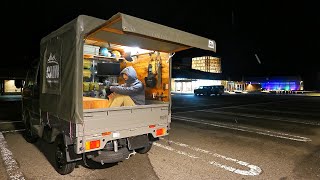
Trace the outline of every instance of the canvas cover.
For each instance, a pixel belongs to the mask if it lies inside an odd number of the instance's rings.
[[[143,49],[154,50],[171,53],[194,47],[215,52],[216,50],[216,45],[215,41],[189,33],[152,22],[121,13],[118,13],[111,18],[102,25],[93,31],[87,38],[89,39],[101,41],[110,41],[117,44],[134,47],[138,47]]]
[[[211,40],[175,29],[120,13],[118,13],[107,21],[100,19],[84,15],[78,17],[42,39],[40,45],[41,84],[40,105],[41,110],[49,113],[61,119],[75,123],[83,123],[83,93],[82,88],[83,72],[83,51],[84,39],[90,39],[129,46],[138,46],[142,48],[167,52],[174,52],[192,47],[215,51],[215,42]]]

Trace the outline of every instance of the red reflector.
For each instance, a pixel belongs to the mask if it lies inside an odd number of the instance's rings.
[[[156,136],[164,135],[165,133],[165,128],[159,128],[161,129],[157,129],[156,132]]]
[[[100,140],[95,140],[93,141],[87,141],[86,144],[86,150],[95,149],[100,147]]]
[[[149,128],[154,128],[156,126],[154,125],[149,125]]]
[[[90,149],[93,149],[101,147],[100,146],[100,140],[94,140],[96,141],[91,141],[90,144]]]

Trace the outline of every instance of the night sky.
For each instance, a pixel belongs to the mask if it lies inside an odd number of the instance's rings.
[[[203,1],[180,1],[176,3],[169,1],[147,1],[143,3],[139,1],[91,1],[67,3],[64,1],[34,1],[5,1],[2,5],[2,25],[4,32],[2,36],[5,54],[10,55],[2,58],[2,67],[10,68],[17,67],[25,69],[29,65],[31,60],[39,56],[39,47],[40,39],[81,14],[88,15],[103,19],[108,19],[113,15],[119,12],[134,16],[215,40],[217,45],[217,53],[193,49],[178,53],[174,56],[174,60],[179,62],[181,58],[205,55],[219,56],[222,60],[222,69],[224,73],[232,75],[257,76],[280,75],[301,75],[310,88],[316,87],[320,69],[319,51],[320,47],[320,12],[315,1],[244,1],[228,0],[201,2]],[[261,64],[256,60],[255,53],[259,57]],[[8,10],[9,14],[3,11]]]

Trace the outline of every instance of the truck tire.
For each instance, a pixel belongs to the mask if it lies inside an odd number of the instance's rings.
[[[58,173],[62,175],[70,174],[74,169],[76,165],[76,163],[75,162],[69,163],[67,162],[66,155],[66,146],[64,142],[63,136],[62,135],[58,135],[55,142],[56,147],[55,154],[55,168]]]
[[[27,110],[24,114],[23,119],[24,117],[25,125],[25,130],[23,134],[24,137],[27,142],[32,143],[33,143],[37,142],[38,138],[38,136],[33,133],[31,129],[30,116]]]
[[[134,150],[138,153],[141,154],[145,154],[151,150],[152,146],[152,142],[149,142],[149,145],[145,147],[138,149]]]

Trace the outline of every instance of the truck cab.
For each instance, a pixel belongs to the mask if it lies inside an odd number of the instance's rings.
[[[40,104],[39,106],[40,100],[40,71],[39,66],[40,64],[39,59],[34,59],[31,67],[27,72],[27,73],[26,77],[24,81],[22,93],[22,118],[26,128],[24,135],[25,138],[28,142],[33,143],[38,139],[38,137],[35,132],[31,131],[32,124],[33,125],[39,124],[40,114]]]

